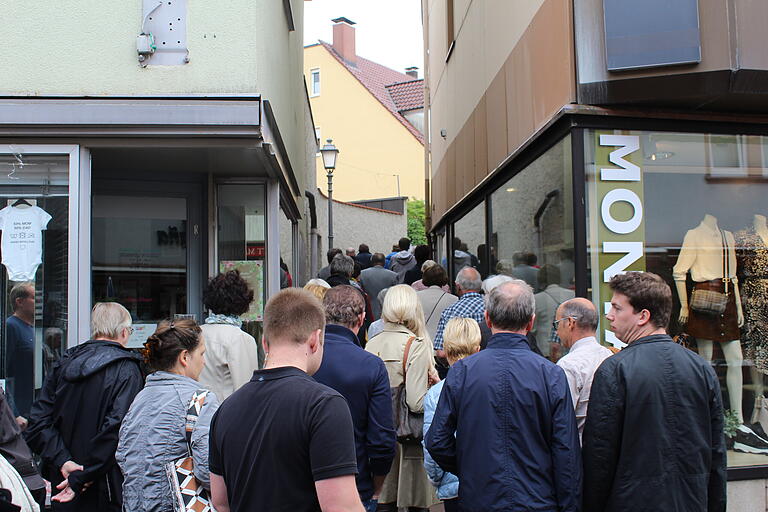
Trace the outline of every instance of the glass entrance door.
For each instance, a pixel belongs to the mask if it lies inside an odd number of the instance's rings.
[[[200,310],[199,299],[200,277],[193,262],[199,258],[199,222],[190,219],[190,213],[200,215],[195,198],[190,196],[174,197],[127,195],[108,192],[94,194],[92,208],[92,293],[94,302],[112,301],[120,303],[128,309],[134,321],[134,331],[129,347],[140,347],[161,320],[182,315],[192,315],[199,321]]]

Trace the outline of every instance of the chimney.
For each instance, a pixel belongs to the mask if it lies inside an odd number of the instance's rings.
[[[351,64],[356,64],[355,33],[354,22],[344,17],[333,19],[333,48],[345,61]]]
[[[418,70],[419,68],[415,66],[410,66],[412,67],[405,68],[405,74],[415,79],[418,79]]]

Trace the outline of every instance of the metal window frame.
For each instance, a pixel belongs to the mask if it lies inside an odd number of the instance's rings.
[[[68,325],[66,347],[70,348],[90,338],[90,303],[91,299],[90,280],[90,266],[91,262],[90,245],[91,204],[90,199],[90,151],[77,145],[39,144],[1,144],[0,154],[14,154],[67,156],[69,160],[68,186],[69,190],[68,201],[69,214],[68,223],[67,307],[71,319],[76,319],[74,323],[70,321]]]

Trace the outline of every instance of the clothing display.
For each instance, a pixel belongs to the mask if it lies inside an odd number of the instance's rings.
[[[704,339],[721,342],[725,342],[739,339],[740,333],[737,318],[737,309],[733,282],[728,284],[728,301],[724,313],[717,316],[699,313],[693,309],[689,309],[689,316],[685,332],[698,339]],[[726,292],[721,279],[694,283],[694,290],[699,289]]]
[[[755,367],[762,373],[768,373],[768,246],[763,238],[756,231],[753,226],[736,233],[737,258],[739,265],[740,288],[745,322],[743,327],[742,340],[742,346],[745,358],[752,360]]]
[[[43,246],[42,235],[52,217],[42,209],[36,206],[26,207],[17,207],[8,205],[0,211],[0,229],[2,233],[0,244],[2,251],[2,264],[7,268],[9,281],[33,281],[38,266],[42,263],[42,250]]]

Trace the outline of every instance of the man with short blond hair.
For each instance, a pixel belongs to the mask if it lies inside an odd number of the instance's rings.
[[[315,296],[304,290],[289,287],[271,298],[264,309],[263,345],[267,356],[264,369],[255,371],[252,379],[224,401],[212,420],[210,435],[210,459],[211,497],[217,512],[267,510],[364,512],[355,483],[357,467],[352,419],[346,401],[338,392],[314,381],[311,377],[320,367],[323,357],[323,332],[325,325],[325,312]]]

